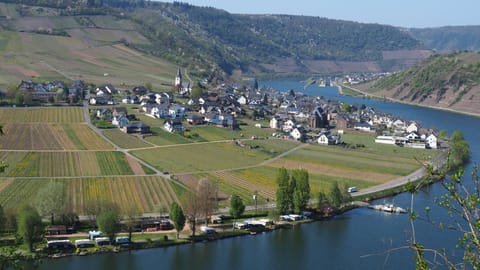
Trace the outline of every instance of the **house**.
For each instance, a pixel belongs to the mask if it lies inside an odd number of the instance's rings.
[[[215,125],[219,125],[222,124],[222,120],[220,120],[220,115],[216,112],[205,113],[205,122]]]
[[[296,126],[296,124],[294,120],[293,119],[289,119],[285,121],[282,126],[282,130],[285,132],[291,132]]]
[[[96,88],[95,91],[97,96],[110,95],[118,94],[118,92],[113,85],[109,84],[106,84]]]
[[[410,141],[415,141],[420,139],[420,135],[416,132],[412,132],[408,133],[405,137]]]
[[[135,122],[137,123],[127,124],[127,125],[122,127],[121,130],[126,133],[139,133],[141,134],[150,133],[150,127],[147,125],[141,122]]]
[[[103,108],[96,111],[96,117],[103,120],[110,121],[112,118],[112,114],[111,110],[104,108]]]
[[[189,123],[191,125],[200,125],[204,123],[204,117],[193,114],[186,117],[187,123]]]
[[[146,87],[144,86],[137,86],[132,89],[132,93],[134,93],[136,95],[140,96],[145,95],[148,91]]]
[[[417,132],[419,131],[419,127],[417,123],[413,122],[406,128],[406,132],[408,133]]]
[[[111,111],[112,111],[112,115],[115,116],[123,115],[127,116],[128,115],[127,110],[125,107],[113,107]]]
[[[146,108],[147,114],[157,118],[166,118],[168,115],[169,117],[169,111],[168,106],[164,105],[150,104],[151,105],[147,105]]]
[[[318,137],[317,141],[319,144],[330,145],[336,145],[341,143],[341,136],[338,134],[333,134],[329,132],[325,132],[325,133],[320,134],[319,139]]]
[[[271,119],[269,124],[270,128],[275,129],[280,129],[283,124],[283,122],[279,116],[276,115]]]
[[[360,131],[369,132],[373,132],[374,130],[374,129],[370,124],[366,123],[357,123],[354,125],[354,129]]]
[[[436,149],[438,148],[438,138],[434,134],[430,134],[430,135],[426,137],[425,142],[426,142],[426,146],[427,148]]]
[[[117,115],[112,118],[112,125],[114,125],[120,128],[122,128],[128,125],[129,125],[129,121],[126,115]]]
[[[89,99],[89,104],[92,105],[105,105],[109,102],[107,101],[111,98],[108,96],[94,96]]]
[[[175,132],[181,132],[185,130],[182,123],[179,119],[166,119],[163,126],[165,130],[172,133]]]
[[[238,103],[242,105],[246,105],[248,101],[246,97],[243,95],[241,95],[237,100]]]
[[[304,128],[300,126],[298,127],[293,128],[291,132],[290,131],[290,136],[295,140],[299,141],[303,141],[305,138],[306,132]]]
[[[173,104],[169,107],[168,114],[169,116],[174,119],[179,118],[184,118],[185,116],[185,107],[181,106],[177,104]]]

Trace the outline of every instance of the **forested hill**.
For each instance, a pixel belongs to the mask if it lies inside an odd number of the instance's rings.
[[[408,31],[411,35],[425,44],[429,48],[439,51],[455,51],[459,50],[478,51],[480,50],[480,26],[446,26],[446,27],[415,29],[408,29]]]
[[[454,109],[460,111],[480,114],[480,53],[464,53],[442,54],[433,55],[421,63],[403,71],[393,74],[374,83],[372,87],[368,87],[369,91],[373,92],[378,96],[383,96],[409,102],[419,103],[425,105]]]
[[[217,67],[229,73],[236,69],[257,72],[310,72],[367,71],[377,71],[398,69],[417,61],[424,57],[423,53],[408,54],[411,50],[422,49],[422,45],[407,33],[391,26],[372,24],[366,24],[315,17],[282,15],[246,15],[234,14],[208,7],[198,7],[179,2],[167,3],[137,0],[0,0],[17,5],[16,9],[21,16],[75,16],[77,21],[80,16],[84,16],[83,26],[98,27],[98,25],[88,25],[88,16],[112,16],[119,20],[129,20],[135,24],[135,29],[150,42],[127,41],[129,46],[153,55],[159,56],[184,66],[195,67]],[[71,30],[58,24],[49,33],[70,34]],[[2,23],[3,28],[9,30],[20,30],[17,24]],[[392,57],[391,51],[400,51],[404,54],[399,57]],[[38,9],[32,6],[41,7],[43,14],[39,14]],[[20,3],[31,7],[20,6]],[[42,25],[37,26],[44,30]]]

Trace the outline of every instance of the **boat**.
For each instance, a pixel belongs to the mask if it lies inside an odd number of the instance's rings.
[[[368,207],[375,210],[391,213],[407,213],[407,210],[398,206],[396,206],[390,203],[386,203],[388,204],[373,205],[369,205]]]

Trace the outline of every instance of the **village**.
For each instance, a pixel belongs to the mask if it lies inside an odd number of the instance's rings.
[[[163,128],[169,132],[182,134],[189,126],[210,125],[222,128],[236,130],[241,129],[239,119],[248,118],[254,121],[257,128],[270,128],[274,137],[309,143],[332,145],[342,144],[341,135],[348,130],[373,134],[371,139],[378,143],[425,149],[437,149],[439,145],[437,131],[421,127],[420,123],[403,119],[380,112],[364,105],[358,106],[342,103],[316,96],[309,96],[293,90],[282,92],[267,87],[259,87],[257,82],[252,86],[241,84],[223,84],[207,87],[213,89],[192,97],[192,83],[183,81],[181,70],[179,67],[175,79],[174,92],[154,92],[143,86],[137,86],[130,90],[117,90],[112,84],[105,84],[90,90],[83,81],[74,81],[71,87],[60,81],[41,84],[30,81],[22,81],[18,88],[23,92],[23,99],[41,103],[51,103],[63,100],[71,104],[79,104],[82,99],[87,100],[93,115],[97,120],[107,122],[126,133],[145,135],[151,134],[150,126],[137,120],[121,104],[135,105],[140,113],[159,120]],[[209,83],[204,79],[203,84]]]

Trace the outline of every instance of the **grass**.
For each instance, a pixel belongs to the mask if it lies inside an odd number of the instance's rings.
[[[162,128],[156,127],[154,127],[150,129],[152,131],[154,135],[145,137],[145,140],[149,142],[159,146],[164,145],[183,144],[192,143],[193,141],[188,139],[177,133],[171,133],[166,131]]]
[[[127,149],[150,147],[151,145],[144,142],[134,135],[127,134],[118,129],[109,129],[111,130],[106,130],[102,133],[115,144],[122,148]]]
[[[255,165],[265,160],[268,156],[258,151],[239,147],[232,143],[212,143],[189,145],[180,145],[144,150],[132,151],[132,154],[161,170],[177,173],[179,172],[202,171],[227,169]]]

